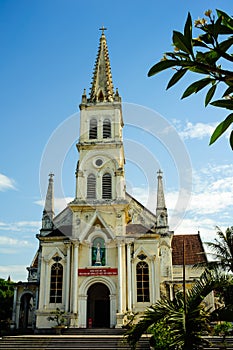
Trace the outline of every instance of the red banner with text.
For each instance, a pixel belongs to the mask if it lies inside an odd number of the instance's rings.
[[[101,276],[106,275],[117,275],[118,273],[118,269],[116,268],[85,268],[83,269],[78,269],[78,276]]]

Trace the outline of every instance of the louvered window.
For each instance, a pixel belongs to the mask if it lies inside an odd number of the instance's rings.
[[[111,199],[112,197],[112,179],[111,174],[107,173],[106,172],[103,176],[102,181],[102,198],[105,199]]]
[[[96,178],[94,174],[90,174],[89,176],[88,174],[87,183],[87,198],[90,199],[95,199],[96,197]]]
[[[103,122],[103,138],[111,138],[111,123],[109,119],[105,119]]]
[[[62,294],[63,274],[63,267],[60,263],[56,262],[56,263],[52,265],[51,270],[50,290],[50,303],[62,303]]]
[[[137,301],[140,302],[148,302],[150,301],[149,296],[149,271],[148,264],[145,262],[139,262],[136,267],[136,271],[137,287]]]
[[[93,117],[90,121],[89,135],[89,139],[97,139],[97,120],[94,118]]]

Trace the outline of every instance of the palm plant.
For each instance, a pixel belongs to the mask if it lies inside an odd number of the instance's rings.
[[[213,256],[214,260],[207,263],[209,269],[221,268],[225,271],[232,272],[233,274],[233,226],[226,229],[225,235],[217,225],[216,230],[217,228],[217,234],[218,238],[215,238],[214,242],[208,242],[206,243],[212,252],[211,255]]]
[[[183,350],[192,350],[197,349],[200,344],[203,344],[204,340],[202,338],[203,332],[208,330],[211,311],[204,303],[204,298],[212,291],[220,286],[228,285],[230,283],[229,276],[216,271],[205,270],[198,281],[197,280],[191,289],[186,291],[184,303],[184,294],[181,292],[176,293],[173,300],[166,297],[164,297],[146,310],[139,322],[126,332],[125,336],[132,349],[136,349],[136,345],[142,334],[151,330],[149,329],[156,327],[157,322],[165,322],[170,328],[171,337],[173,340],[170,345],[170,349]]]

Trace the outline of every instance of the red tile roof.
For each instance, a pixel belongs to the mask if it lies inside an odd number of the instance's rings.
[[[206,254],[205,254],[201,239],[199,234],[194,234],[190,235],[174,235],[172,241],[172,259],[173,265],[182,265],[183,263],[183,242],[184,240],[185,260],[185,265],[192,265],[203,262],[207,262]]]

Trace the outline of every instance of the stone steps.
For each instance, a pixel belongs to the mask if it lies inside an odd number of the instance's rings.
[[[44,335],[42,336],[36,335],[34,336],[14,336],[4,337],[0,341],[0,349],[5,350],[13,349],[16,350],[24,349],[25,350],[41,350],[45,349],[58,350],[69,350],[67,349],[76,350],[74,349],[83,350],[114,350],[129,350],[130,348],[124,339],[122,335],[75,335],[65,336],[67,335],[53,336]],[[147,336],[143,336],[138,345],[137,349],[144,350],[149,350],[149,339]]]

